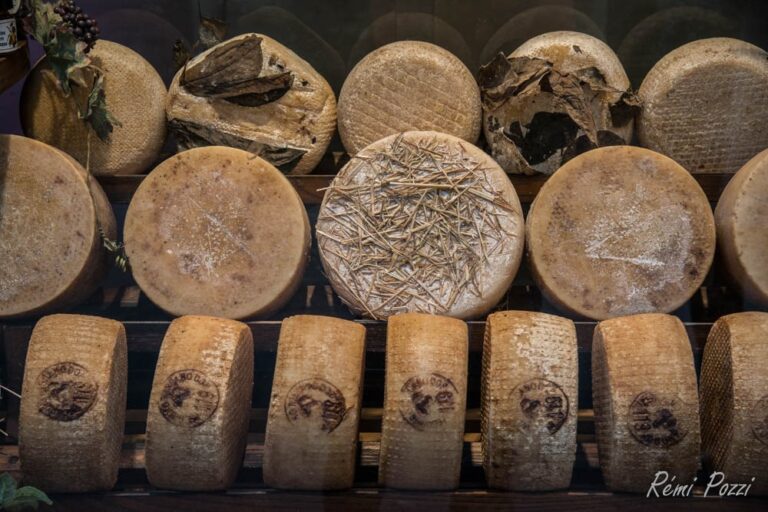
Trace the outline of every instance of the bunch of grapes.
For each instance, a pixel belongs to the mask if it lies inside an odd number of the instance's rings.
[[[54,9],[55,13],[62,17],[64,24],[69,26],[74,36],[79,40],[86,44],[85,52],[88,53],[95,43],[98,37],[100,30],[95,19],[90,18],[73,0],[62,0]]]

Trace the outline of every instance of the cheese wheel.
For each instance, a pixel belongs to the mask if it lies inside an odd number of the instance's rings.
[[[95,179],[89,179],[81,166],[63,153],[39,141],[14,135],[0,135],[0,256],[0,319],[31,316],[68,308],[86,299],[100,283],[109,268],[99,231],[100,227],[109,238],[116,238],[115,218],[106,197]]]
[[[699,464],[700,434],[696,374],[690,342],[682,323],[678,318],[663,314],[642,314],[601,321],[595,329],[592,351],[592,369],[593,403],[600,465],[606,485],[610,490],[646,493],[658,471],[666,471],[680,483],[692,483]]]
[[[684,169],[669,158],[645,149],[627,146],[616,146],[592,150],[571,160],[556,172],[541,189],[529,212],[526,233],[532,274],[545,296],[559,308],[572,313],[595,319],[645,312],[670,312],[685,303],[703,282],[713,259],[715,244],[714,219],[706,196],[698,184]]]
[[[338,124],[342,143],[350,155],[355,155],[372,143],[390,135],[411,130],[431,130],[452,135],[473,143],[478,139],[481,123],[481,110],[479,89],[472,74],[455,55],[431,43],[415,41],[401,41],[386,45],[370,53],[354,67],[343,84],[339,99]]]
[[[21,117],[23,129],[26,135],[52,145],[71,155],[97,175],[134,174],[146,172],[157,158],[163,145],[166,133],[164,107],[166,88],[156,70],[140,55],[127,47],[105,40],[99,40],[89,54],[92,63],[104,73],[104,89],[107,108],[119,124],[115,124],[107,142],[103,142],[92,132],[92,128],[78,117],[78,105],[86,104],[87,92],[81,87],[75,89],[72,96],[65,97],[51,72],[47,57],[40,61],[28,76],[21,99]]]
[[[465,322],[451,318],[415,313],[408,313],[390,317],[387,326],[386,370],[384,405],[379,465],[379,483],[388,487],[417,490],[449,490],[458,487],[461,466],[465,415],[468,355],[468,331]]]
[[[569,487],[576,450],[576,435],[578,404],[578,349],[575,327],[572,321],[548,314],[520,311],[506,311],[490,314],[486,322],[483,352],[481,422],[483,465],[489,487],[507,490],[532,491],[560,489]]]
[[[768,494],[768,409],[768,375],[765,370],[768,365],[768,313],[744,312],[721,317],[712,327],[705,346],[701,371],[701,412],[702,450],[706,458],[712,461],[713,470],[722,472],[728,482],[752,483],[750,494]]]
[[[768,53],[748,42],[727,38],[711,38],[692,42],[675,49],[660,60],[647,74],[639,90],[642,101],[642,111],[638,121],[638,134],[641,145],[670,156],[692,173],[734,173],[757,153],[768,146]]]
[[[272,487],[297,490],[332,490],[349,488],[353,484],[365,354],[365,328],[360,324],[335,318],[309,315],[291,317],[282,321],[266,431],[263,470],[265,484]]]
[[[181,150],[202,146],[228,146],[249,151],[263,158],[286,174],[306,174],[312,171],[324,154],[335,131],[336,117],[336,101],[332,90],[324,78],[313,69],[311,65],[280,43],[264,35],[247,33],[220,43],[194,58],[175,77],[170,87],[166,104],[167,120]]]
[[[768,307],[768,240],[768,160],[768,150],[764,150],[752,159],[734,175],[724,190],[715,209],[715,215],[719,253],[725,268],[748,302],[764,307]]]
[[[518,269],[522,251],[524,230],[521,207],[514,188],[505,174],[489,156],[476,147],[452,136],[433,132],[407,132],[383,139],[366,148],[348,163],[335,178],[325,194],[316,225],[319,252],[326,275],[341,298],[354,312],[378,319],[405,312],[422,312],[466,318],[479,316],[497,304],[509,287]]]
[[[164,337],[156,368],[148,407],[146,433],[146,469],[148,480],[153,486],[178,490],[203,491],[224,490],[233,483],[241,466],[249,426],[253,380],[254,348],[250,327],[240,322],[219,318],[199,316],[184,316],[173,321]]]
[[[38,321],[31,335],[26,360],[19,420],[19,453],[24,482],[48,492],[92,492],[110,490],[117,480],[125,417],[127,380],[127,351],[125,329],[120,322],[97,317],[77,315],[51,315]]]
[[[309,256],[310,230],[306,211],[296,191],[284,176],[266,161],[242,150],[222,147],[205,147],[182,152],[160,164],[139,186],[127,210],[124,238],[134,277],[141,288],[154,303],[174,315],[207,314],[236,319],[266,315],[284,305],[299,286]]]

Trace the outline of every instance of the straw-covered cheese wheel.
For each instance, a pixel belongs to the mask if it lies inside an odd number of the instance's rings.
[[[348,153],[354,155],[379,139],[401,132],[415,130],[429,130],[449,134],[473,143],[478,139],[481,125],[480,93],[474,77],[460,59],[446,50],[430,43],[417,41],[400,41],[385,45],[369,54],[356,64],[344,82],[339,98],[338,122],[341,139]]]
[[[89,164],[92,173],[106,175],[143,173],[147,171],[157,158],[164,142],[166,131],[165,110],[166,88],[157,71],[141,56],[129,48],[107,40],[99,40],[88,55],[104,75],[103,85],[108,112],[117,120],[107,142],[100,140],[92,131],[91,126],[79,118],[77,110],[87,103],[87,89],[76,86],[72,95],[64,97],[45,57],[30,73],[24,86],[21,102],[21,120],[25,134],[54,146],[70,154],[83,165]]]
[[[486,325],[483,349],[481,424],[484,469],[489,487],[510,490],[533,491],[565,488],[569,487],[576,450],[576,434],[578,403],[578,351],[575,327],[571,320],[542,313],[519,311],[505,311],[489,315]]]
[[[663,314],[641,314],[602,321],[596,327],[593,340],[592,361],[593,402],[600,466],[609,490],[646,493],[659,471],[665,471],[678,482],[686,484],[692,483],[698,469],[700,441],[699,412],[696,374],[690,342],[682,323],[678,318]]]
[[[179,490],[209,491],[226,489],[233,483],[242,463],[249,423],[253,382],[254,347],[250,328],[244,323],[226,319],[200,316],[185,316],[172,322],[163,340],[154,377],[148,408],[146,434],[146,469],[149,482],[157,487]]]
[[[33,139],[11,135],[0,135],[0,263],[0,319],[37,315],[70,307],[86,299],[94,290],[109,269],[99,229],[109,238],[116,238],[115,218],[105,195],[95,179],[88,178],[84,169],[74,160],[55,148]]]
[[[701,373],[701,412],[702,448],[705,458],[712,461],[713,470],[722,472],[726,481],[751,484],[750,494],[768,494],[768,398],[768,374],[765,370],[768,364],[768,313],[744,312],[724,316],[717,321],[710,331],[704,351]]]
[[[748,301],[768,308],[768,228],[768,150],[764,150],[752,159],[734,175],[722,193],[715,210],[715,215],[719,252],[726,270]]]
[[[669,158],[646,149],[627,146],[617,146],[596,149],[576,157],[558,170],[542,187],[530,210],[527,221],[527,246],[533,276],[547,298],[562,310],[596,319],[646,312],[670,312],[685,303],[701,285],[711,265],[715,248],[715,227],[711,208],[703,190],[686,170]]]
[[[97,317],[77,315],[51,315],[38,320],[30,339],[26,360],[19,420],[19,445],[21,468],[25,482],[48,492],[92,492],[110,490],[117,480],[126,406],[127,372],[127,349],[124,326],[119,322]]]
[[[468,355],[468,331],[465,323],[457,319],[417,313],[409,313],[390,317],[387,326],[386,376],[379,468],[379,482],[386,487],[417,490],[448,490],[458,487],[461,465],[465,415]]]
[[[141,288],[154,303],[174,315],[206,314],[235,319],[266,315],[284,305],[299,286],[309,255],[311,236],[307,214],[300,197],[285,177],[269,163],[243,150],[221,147],[206,147],[191,150],[175,155],[158,166],[139,186],[127,211],[124,238],[134,277]]]
[[[696,41],[680,46],[662,58],[647,74],[639,90],[642,101],[642,111],[638,121],[639,142],[644,146],[670,156],[690,172],[705,173],[734,173],[759,151],[768,147],[768,53],[747,42],[729,38],[711,38]]]
[[[328,317],[306,315],[290,317],[282,321],[266,431],[263,470],[265,484],[272,487],[299,490],[329,490],[349,488],[353,484],[365,354],[365,329],[362,325],[349,321]]]

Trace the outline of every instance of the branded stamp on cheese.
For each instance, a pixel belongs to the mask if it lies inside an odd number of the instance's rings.
[[[415,376],[408,379],[401,388],[399,409],[403,420],[417,430],[423,430],[434,424],[442,424],[450,417],[456,408],[457,395],[459,391],[450,379],[436,373]]]
[[[305,380],[297,383],[291,388],[285,402],[285,414],[291,423],[313,422],[317,430],[330,433],[338,427],[345,418],[348,411],[343,393],[334,385],[323,379],[315,378]]]
[[[159,409],[164,418],[169,422],[178,426],[198,427],[207,421],[217,409],[219,402],[219,393],[218,386],[202,372],[194,369],[188,369],[173,373],[168,377],[160,397]]]
[[[638,442],[646,446],[651,446],[663,448],[667,448],[680,442],[688,432],[684,426],[679,425],[674,412],[686,406],[681,403],[678,397],[664,397],[648,391],[644,391],[635,397],[630,406],[630,421],[629,428],[632,435]]]
[[[47,367],[39,375],[37,382],[40,398],[39,412],[54,420],[67,422],[75,420],[83,416],[91,407],[97,398],[98,384],[90,374],[87,368],[74,362],[64,361]]]

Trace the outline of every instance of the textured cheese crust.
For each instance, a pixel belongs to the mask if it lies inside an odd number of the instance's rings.
[[[21,465],[25,483],[36,486],[47,492],[91,492],[111,490],[117,480],[126,406],[127,370],[127,350],[124,326],[117,321],[81,315],[51,315],[38,320],[30,339],[25,368],[19,423],[19,446]]]
[[[387,327],[386,375],[379,472],[379,483],[388,487],[418,490],[449,490],[458,487],[461,466],[466,399],[468,352],[468,333],[466,324],[460,320],[424,314],[410,313],[390,317]]]
[[[213,317],[187,316],[173,320],[165,336],[158,359],[148,408],[146,438],[146,471],[150,483],[158,487],[179,490],[209,491],[226,489],[233,483],[240,468],[245,448],[250,417],[254,356],[252,335],[249,327],[241,322]]]
[[[265,484],[278,488],[302,490],[329,490],[349,488],[353,484],[365,354],[365,328],[360,324],[334,318],[308,315],[289,317],[282,322],[266,432],[263,471]]]

